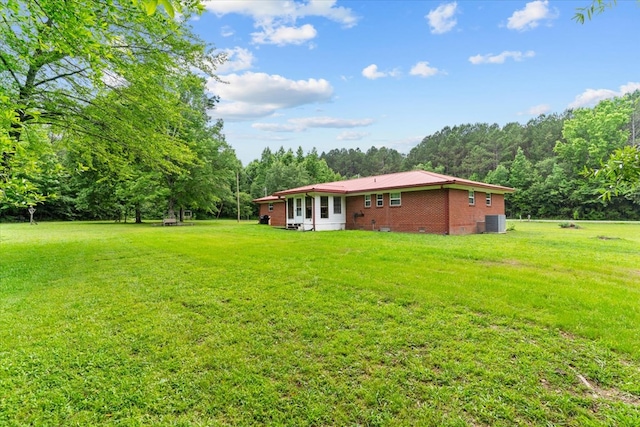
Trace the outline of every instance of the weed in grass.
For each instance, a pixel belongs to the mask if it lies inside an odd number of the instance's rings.
[[[582,227],[572,222],[563,222],[559,223],[560,228],[565,228],[578,229],[582,228]]]

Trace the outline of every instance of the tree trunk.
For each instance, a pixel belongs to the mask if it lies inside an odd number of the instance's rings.
[[[170,197],[168,201],[168,216],[171,217],[175,217],[174,209],[175,201],[174,199]]]
[[[139,205],[136,205],[135,212],[135,222],[136,224],[140,224],[142,223],[141,216],[141,210]]]

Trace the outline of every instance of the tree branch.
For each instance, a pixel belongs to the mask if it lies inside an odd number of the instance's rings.
[[[56,76],[46,79],[39,81],[32,86],[36,87],[51,81],[54,81],[60,78],[63,78],[75,75],[83,72],[90,68],[86,67],[72,72],[60,74]]]
[[[21,84],[21,83],[17,76],[14,72],[10,67],[8,63],[2,54],[0,54],[0,61],[1,61],[12,76],[16,83],[20,88]]]

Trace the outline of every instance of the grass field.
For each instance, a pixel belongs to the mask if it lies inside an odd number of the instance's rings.
[[[237,426],[248,425],[335,426],[354,425],[510,426],[515,425],[640,426],[640,225],[584,223],[580,229],[562,229],[555,223],[515,222],[515,230],[503,235],[448,236],[363,232],[300,233],[270,228],[253,223],[199,222],[193,227],[157,227],[146,224],[76,223],[0,224],[0,426],[106,425]]]

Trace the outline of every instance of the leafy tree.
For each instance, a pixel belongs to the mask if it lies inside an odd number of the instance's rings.
[[[320,158],[315,148],[313,148],[306,156],[302,155],[298,157],[298,162],[301,163],[309,176],[311,181],[315,183],[319,183],[336,181],[340,179],[340,175],[330,169],[325,160]],[[299,151],[299,155],[301,151],[301,147]]]
[[[412,170],[423,170],[438,173],[444,173],[444,166],[434,167],[430,161],[429,161],[425,163],[420,163],[414,166]]]
[[[9,186],[16,165],[12,158],[17,155],[30,156],[30,151],[19,152],[22,136],[27,127],[45,124],[53,126],[52,131],[91,136],[91,146],[100,152],[99,144],[115,145],[114,137],[115,132],[107,126],[116,123],[116,118],[101,117],[102,130],[95,123],[96,113],[109,104],[96,102],[96,99],[107,97],[108,93],[125,90],[143,71],[148,79],[170,79],[176,70],[192,67],[211,73],[218,57],[208,60],[204,45],[185,27],[186,20],[174,20],[162,14],[149,15],[134,2],[123,0],[81,0],[69,2],[54,0],[23,1],[3,0],[0,10],[0,102],[2,110],[2,156],[0,167],[4,186]],[[143,151],[149,139],[148,124],[157,110],[136,117],[137,125],[129,124],[129,138],[122,140],[128,143],[128,150]],[[168,12],[167,5],[181,4],[185,14],[194,6],[182,1],[160,1]],[[148,151],[153,154],[158,152],[157,160],[162,160],[168,149]],[[147,4],[159,2],[152,0],[140,0]],[[162,138],[154,138],[161,146]],[[105,115],[111,113],[112,109],[104,111]],[[22,193],[30,191],[26,186]],[[4,197],[10,194],[3,190]]]
[[[9,135],[6,126],[3,132],[0,128],[0,143],[4,153],[11,152],[10,156],[6,158],[6,167],[0,169],[0,211],[11,209],[22,209],[34,206],[47,199],[56,197],[57,184],[64,175],[64,171],[49,140],[46,128],[40,127],[30,128],[19,142],[15,143]]]
[[[142,7],[149,16],[155,13],[159,6],[162,6],[169,17],[174,18],[176,13],[182,13],[185,9],[195,9],[200,12],[203,11],[204,6],[197,0],[189,0],[185,1],[175,0],[132,0],[133,3]]]
[[[183,108],[177,109],[181,120],[168,132],[183,143],[195,158],[180,168],[162,171],[170,193],[168,203],[168,210],[173,211],[176,207],[180,212],[180,219],[185,208],[199,209],[208,213],[214,213],[222,198],[232,193],[235,186],[235,176],[241,166],[232,149],[226,142],[222,132],[223,124],[220,120],[211,126],[207,110],[215,105],[216,99],[206,96],[205,80],[187,73],[179,82],[180,104]]]
[[[312,182],[308,173],[302,163],[288,163],[281,159],[275,161],[267,171],[265,178],[265,184],[270,190],[272,187],[274,192],[309,184]]]
[[[611,201],[612,196],[622,195],[628,199],[640,204],[640,146],[626,146],[620,149],[617,149],[601,167],[593,170],[592,175],[602,183],[602,193],[605,201]]]
[[[616,98],[609,100],[603,100],[592,109],[584,108],[575,110],[571,118],[564,122],[562,133],[565,141],[559,141],[554,148],[559,157],[570,166],[575,174],[579,174],[585,167],[594,168],[600,165],[615,149],[622,148],[628,141],[629,133],[626,127],[630,120],[632,109],[629,98]]]
[[[577,8],[577,10],[573,18],[577,23],[584,24],[587,19],[590,20],[595,16],[601,14],[607,9],[611,8],[617,4],[617,0],[593,0],[589,6]]]
[[[384,147],[371,147],[365,154],[364,165],[364,169],[359,173],[364,176],[378,175],[392,173],[401,171],[403,166],[403,158],[401,154],[395,150]]]
[[[489,172],[485,178],[485,182],[492,184],[504,186],[509,186],[509,171],[507,167],[503,164],[499,164],[495,170]]]
[[[522,149],[518,148],[516,155],[512,163],[509,173],[509,185],[517,190],[514,194],[509,197],[510,204],[514,214],[519,215],[532,215],[531,209],[532,195],[530,191],[530,187],[536,180],[533,165],[525,155]]]
[[[360,149],[333,149],[326,153],[323,152],[320,157],[325,160],[330,169],[345,177],[353,178],[359,176],[366,176],[363,172],[364,169],[365,155]]]
[[[319,156],[315,148],[305,154],[300,146],[295,153],[290,149],[286,150],[281,146],[274,154],[269,148],[264,149],[260,159],[249,163],[244,171],[247,178],[247,186],[253,198],[259,198],[277,191],[319,182],[327,182],[339,180],[341,175],[332,170],[324,159]]]
[[[533,165],[525,155],[523,149],[518,148],[516,155],[512,163],[509,176],[509,184],[513,187],[519,189],[525,189],[529,187],[535,179],[533,172]]]

